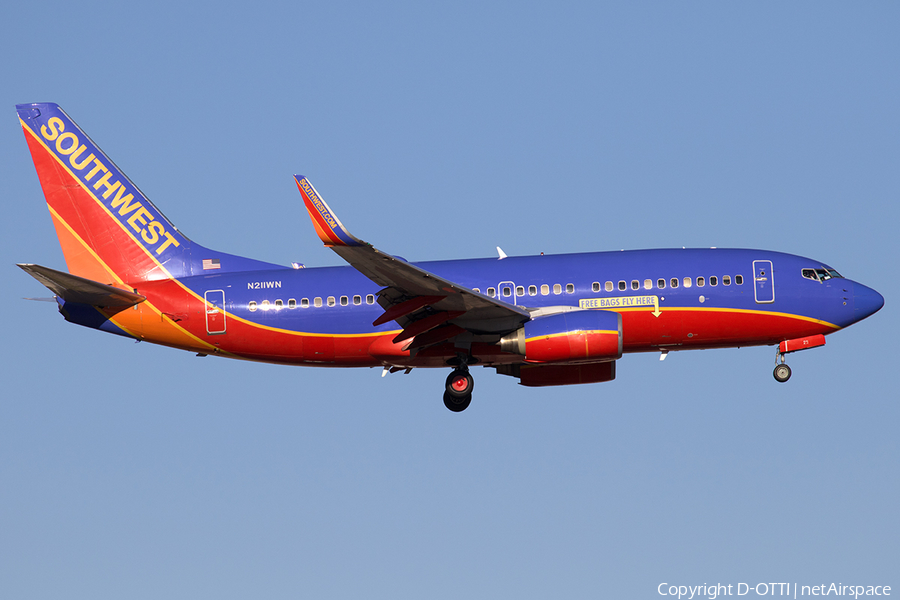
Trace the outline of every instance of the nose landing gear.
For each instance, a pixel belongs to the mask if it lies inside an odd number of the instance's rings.
[[[786,364],[780,364],[775,367],[773,374],[777,382],[783,383],[789,380],[791,376],[791,371],[790,367]]]
[[[778,382],[783,383],[789,380],[791,376],[791,369],[785,364],[784,359],[785,354],[798,351],[822,346],[826,344],[825,336],[821,334],[811,336],[781,341],[776,351],[776,366],[773,373],[774,377]]]
[[[443,398],[445,406],[450,410],[454,412],[460,412],[464,410],[469,406],[472,396],[472,390],[474,386],[474,381],[466,366],[463,364],[452,372],[448,377],[445,384],[445,390]]]
[[[783,383],[787,382],[790,378],[792,373],[790,368],[784,361],[784,355],[786,354],[779,349],[776,353],[776,366],[773,372],[773,375],[776,381]]]

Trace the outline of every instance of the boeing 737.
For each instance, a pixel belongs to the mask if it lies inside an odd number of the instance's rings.
[[[669,351],[776,345],[775,380],[785,383],[792,374],[783,357],[788,353],[825,345],[825,336],[875,314],[885,302],[879,292],[845,278],[826,263],[785,253],[744,249],[666,249],[506,257],[413,263],[384,252],[350,234],[306,177],[294,177],[318,237],[350,266],[293,269],[212,250],[191,241],[168,220],[56,103],[17,104],[17,111],[69,272],[32,264],[18,265],[53,292],[61,314],[70,322],[131,338],[207,355],[275,363],[325,367],[382,367],[384,373],[424,368],[450,369],[443,394],[445,406],[456,413],[469,407],[474,383],[469,367],[479,365],[513,377],[527,387],[609,382],[616,377],[616,362],[627,352],[658,352],[663,359]]]

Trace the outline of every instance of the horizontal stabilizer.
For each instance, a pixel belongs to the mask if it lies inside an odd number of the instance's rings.
[[[34,264],[19,264],[17,265],[49,289],[57,296],[68,302],[104,307],[127,307],[135,305],[146,300],[145,296],[88,279]]]

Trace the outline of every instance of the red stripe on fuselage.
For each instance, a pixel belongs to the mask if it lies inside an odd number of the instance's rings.
[[[817,334],[826,334],[836,331],[837,327],[823,322],[796,316],[755,311],[720,309],[665,309],[658,318],[645,311],[622,311],[624,352],[654,351],[660,346],[678,345],[686,348],[702,348],[731,347],[776,344],[783,340]]]
[[[457,351],[449,344],[423,350],[413,358],[390,340],[397,332],[367,333],[332,335],[289,331],[277,328],[278,318],[271,319],[271,325],[260,325],[226,312],[226,334],[207,335],[205,315],[208,304],[174,280],[141,283],[137,292],[145,295],[160,311],[179,317],[178,326],[193,336],[227,354],[254,360],[292,364],[343,366],[374,366],[386,363],[407,365],[440,366],[442,358],[454,358]],[[782,340],[835,331],[835,326],[801,317],[753,311],[719,309],[666,309],[658,318],[646,311],[623,311],[624,352],[645,352],[673,346],[690,349],[776,344]],[[482,363],[519,361],[526,358],[501,353],[498,346],[481,343],[473,353]],[[205,347],[197,346],[198,351],[206,351]]]
[[[190,291],[176,280],[163,280],[137,283],[138,292],[148,297],[149,301],[168,318],[177,320],[177,325],[202,343],[185,348],[209,353],[210,347],[229,355],[255,360],[288,364],[308,364],[346,366],[376,366],[382,363],[369,355],[368,350],[371,343],[387,332],[352,335],[331,335],[289,331],[272,326],[253,323],[225,311],[225,334],[207,334],[206,312],[211,307],[195,292]],[[161,342],[182,347],[180,344]],[[395,330],[390,336],[397,335]],[[147,340],[154,339],[148,335]]]

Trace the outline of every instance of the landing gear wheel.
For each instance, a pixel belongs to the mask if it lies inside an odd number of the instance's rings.
[[[460,412],[466,409],[471,402],[474,380],[466,368],[457,368],[448,377],[445,384],[445,391],[443,397],[445,406],[450,410],[454,412]]]
[[[447,408],[453,412],[462,412],[468,407],[471,401],[471,393],[462,397],[458,397],[452,396],[449,392],[445,392],[443,396],[444,403]]]
[[[446,393],[456,398],[461,398],[466,396],[470,397],[474,386],[474,381],[468,370],[460,369],[455,369],[448,377],[445,384]]]
[[[790,379],[791,375],[791,371],[790,367],[786,364],[781,364],[776,366],[773,373],[774,377],[778,382],[782,383],[786,382]]]

